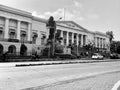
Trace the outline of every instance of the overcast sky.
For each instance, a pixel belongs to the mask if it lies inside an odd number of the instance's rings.
[[[26,11],[31,12],[34,16],[43,17],[41,18],[46,18],[48,19],[51,15],[55,17],[55,20],[59,20],[60,17],[64,18],[63,19],[63,21],[65,16],[65,20],[71,20],[79,24],[85,28],[92,31],[100,31],[105,33],[107,31],[113,31],[115,39],[116,40],[120,40],[120,0],[0,0],[0,4],[6,5],[12,7]]]

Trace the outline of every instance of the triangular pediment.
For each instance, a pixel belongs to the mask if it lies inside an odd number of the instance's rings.
[[[57,22],[57,24],[65,27],[68,28],[76,29],[82,31],[88,31],[86,29],[82,27],[78,24],[72,21],[61,21]]]

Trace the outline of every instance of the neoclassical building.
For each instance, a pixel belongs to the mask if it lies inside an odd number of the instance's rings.
[[[0,54],[5,53],[3,52],[9,51],[12,53],[20,54],[19,53],[21,44],[24,43],[27,48],[27,54],[31,54],[32,52],[36,51],[39,53],[41,53],[41,51],[45,46],[46,41],[49,35],[49,30],[47,26],[46,28],[46,24],[47,20],[33,16],[32,17],[32,13],[31,13],[13,8],[2,5],[0,5]],[[67,46],[72,43],[77,43],[75,44],[82,46],[91,43],[93,43],[95,46],[96,47],[100,49],[107,49],[105,50],[109,51],[109,39],[107,35],[103,33],[99,32],[93,32],[86,29],[81,26],[73,21],[60,21],[56,23],[58,24],[57,25],[56,29],[58,33],[59,31],[62,38],[63,37],[62,45]]]

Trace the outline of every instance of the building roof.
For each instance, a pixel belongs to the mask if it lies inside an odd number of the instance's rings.
[[[5,11],[11,13],[24,16],[32,18],[30,17],[32,17],[32,13],[18,9],[17,9],[3,5],[0,4],[0,9],[1,11]]]
[[[20,15],[31,18],[34,20],[45,23],[47,23],[48,20],[47,19],[39,18],[41,17],[32,16],[32,13],[25,11],[17,9],[3,5],[0,4],[0,10],[3,11],[4,11],[15,14]],[[73,29],[85,32],[95,34],[96,34],[104,36],[108,36],[104,33],[96,31],[94,32],[86,29],[73,21],[56,21],[57,25],[60,26],[61,26]]]
[[[80,31],[88,32],[89,31],[78,24],[73,21],[57,21],[57,25],[63,26],[69,28],[76,29]]]

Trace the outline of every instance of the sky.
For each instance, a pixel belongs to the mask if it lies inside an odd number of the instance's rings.
[[[108,31],[113,31],[114,36],[114,40],[119,40],[120,42],[120,0],[0,0],[0,4],[1,4],[15,8],[30,12],[32,13],[32,15],[42,18],[48,19],[50,15],[51,16],[55,16],[54,17],[56,21],[63,20],[68,20],[73,21],[85,28],[91,31],[99,31],[105,33]],[[62,18],[62,19],[59,18],[63,17]]]

